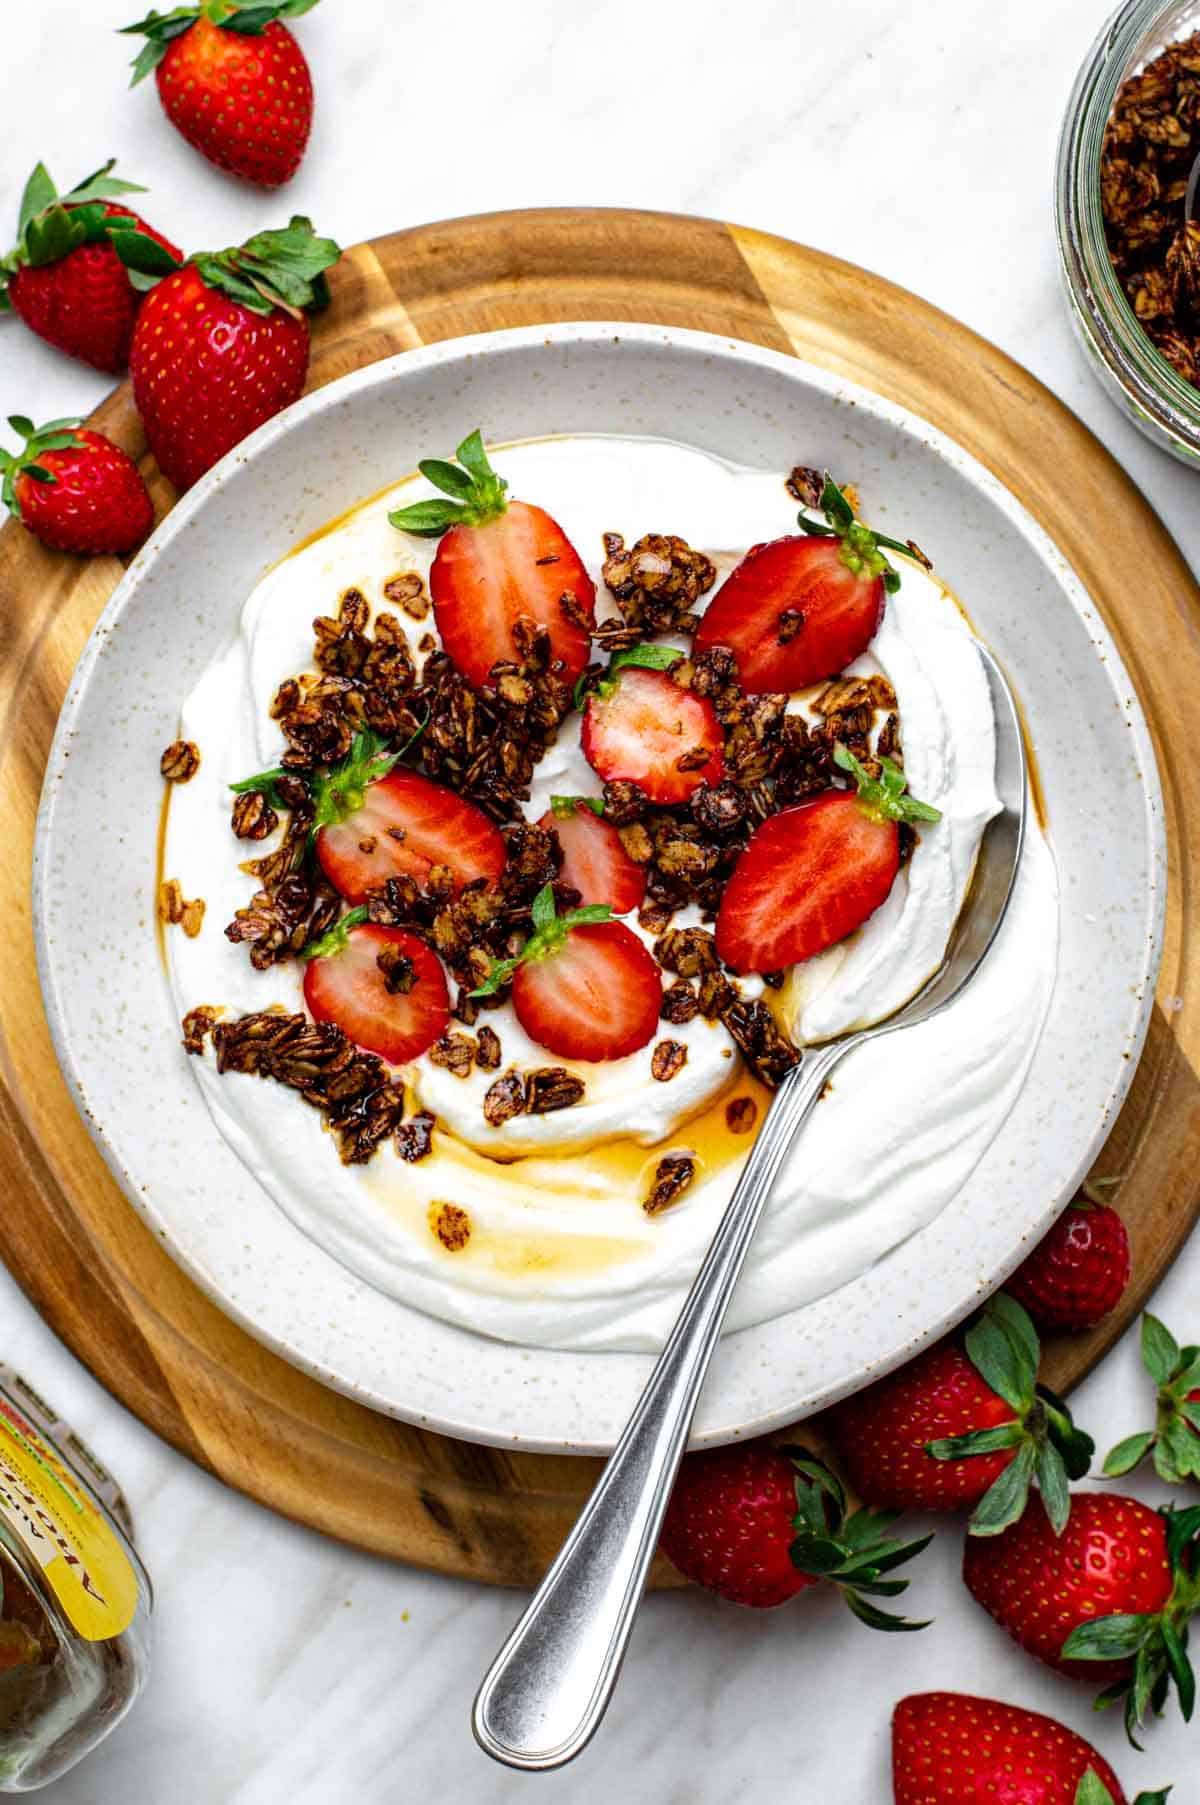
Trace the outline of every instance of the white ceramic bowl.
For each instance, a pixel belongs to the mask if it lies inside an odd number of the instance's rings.
[[[803,461],[851,473],[880,528],[916,532],[1018,684],[1040,769],[1063,896],[1059,977],[1046,1029],[1015,1111],[962,1192],[930,1226],[836,1294],[725,1339],[700,1407],[696,1440],[715,1442],[780,1424],[835,1400],[946,1329],[1007,1274],[1085,1172],[1114,1118],[1140,1052],[1159,958],[1165,874],[1161,802],[1150,739],[1130,681],[1083,587],[1024,509],[968,455],[919,419],[827,373],[771,352],[673,328],[588,324],[503,332],[402,354],[320,390],[262,428],[186,496],[134,562],[87,645],[64,706],[47,773],[35,862],[35,914],[41,978],[58,1055],[86,1121],[134,1205],[213,1300],[262,1340],[327,1383],[410,1421],[485,1442],[597,1451],[612,1445],[650,1367],[647,1355],[533,1351],[469,1335],[374,1291],[304,1236],[219,1138],[183,1055],[153,932],[159,753],[175,732],[180,701],[235,626],[242,602],[265,569],[297,541],[477,422],[504,440],[565,432],[650,433],[772,471]]]

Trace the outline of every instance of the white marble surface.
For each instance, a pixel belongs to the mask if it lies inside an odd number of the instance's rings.
[[[1015,0],[999,9],[947,0],[861,0],[845,8],[747,0],[733,10],[708,0],[595,0],[587,6],[532,0],[504,10],[475,0],[329,0],[299,25],[316,73],[319,115],[305,167],[284,197],[265,198],[220,177],[167,128],[150,88],[126,92],[123,43],[108,34],[137,10],[126,0],[46,0],[5,10],[0,221],[13,222],[24,173],[41,154],[65,185],[116,151],[124,172],[153,184],[146,213],[188,247],[231,242],[299,207],[346,243],[414,220],[537,203],[629,204],[711,214],[784,233],[874,268],[939,303],[1025,362],[1083,416],[1152,498],[1194,562],[1200,551],[1196,479],[1141,442],[1093,384],[1074,348],[1057,288],[1050,196],[1056,129],[1075,69],[1107,12],[1105,0]],[[912,1601],[937,1627],[902,1642],[868,1633],[826,1597],[760,1617],[691,1593],[647,1605],[612,1713],[592,1751],[568,1772],[539,1781],[501,1773],[473,1748],[466,1721],[474,1684],[514,1615],[516,1597],[380,1564],[274,1519],[163,1448],[74,1362],[0,1271],[0,1353],[51,1394],[124,1480],[158,1589],[156,1669],[138,1713],[87,1763],[46,1795],[61,1805],[373,1805],[436,1792],[456,1805],[537,1795],[572,1804],[723,1805],[776,1798],[876,1805],[886,1797],[889,1707],[904,1690],[952,1684],[1053,1712],[1100,1741],[1133,1791],[1174,1778],[1179,1805],[1196,1799],[1196,1737],[1173,1719],[1152,1731],[1144,1758],[1124,1750],[1117,1724],[1092,1719],[1087,1692],[1028,1663],[973,1605],[958,1580],[959,1531],[946,1526],[921,1568]],[[6,322],[0,324],[0,414],[85,412],[107,385]],[[1146,1418],[1147,1397],[1129,1339],[1077,1395],[1077,1412],[1105,1446]],[[1159,1309],[1194,1336],[1200,1247],[1191,1247],[1160,1292]]]

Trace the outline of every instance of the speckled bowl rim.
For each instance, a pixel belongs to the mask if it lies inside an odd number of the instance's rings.
[[[472,1407],[380,1384],[379,1376],[332,1367],[266,1284],[250,1309],[235,1298],[173,1229],[158,1200],[137,1178],[137,1123],[100,1120],[89,1102],[88,1053],[75,1044],[63,1008],[63,973],[50,929],[53,904],[46,879],[59,799],[68,780],[71,743],[101,650],[157,555],[185,533],[232,473],[269,455],[273,445],[354,397],[438,366],[528,347],[627,343],[764,367],[785,382],[820,391],[917,440],[978,489],[1024,540],[1083,624],[1134,746],[1141,788],[1147,888],[1141,965],[1125,974],[1131,997],[1120,1034],[1105,1048],[1086,1045],[1083,1056],[1109,1073],[1091,1132],[1063,1166],[1061,1183],[1013,1226],[1011,1251],[988,1270],[939,1275],[954,1287],[938,1308],[911,1321],[889,1296],[876,1347],[861,1351],[837,1378],[790,1385],[750,1412],[727,1397],[714,1418],[712,1378],[702,1403],[693,1445],[714,1444],[765,1432],[823,1408],[906,1359],[952,1326],[1008,1275],[1085,1176],[1132,1082],[1149,1022],[1164,936],[1166,845],[1162,796],[1151,737],[1131,680],[1095,604],[1054,543],[1008,490],[952,439],[914,414],[851,381],[787,355],[703,332],[624,322],[583,322],[521,328],[441,342],[371,364],[310,394],[252,434],[181,499],[135,558],[94,629],[73,676],[50,751],[36,833],[33,878],[33,921],[40,979],[55,1050],[74,1100],[104,1159],[140,1216],[212,1301],[260,1342],[320,1382],[386,1414],[465,1440],[554,1452],[601,1453],[611,1447],[653,1362],[648,1354],[546,1353],[455,1330],[375,1291],[390,1311],[449,1338],[475,1362],[508,1361],[516,1422],[502,1425]],[[856,1286],[887,1286],[888,1268],[915,1247],[928,1265],[937,1258],[939,1218],[832,1296],[843,1300]],[[536,1368],[544,1360],[572,1363],[573,1379],[548,1423],[540,1397],[525,1423],[521,1404],[540,1392]],[[762,1364],[804,1313],[830,1304],[825,1298],[728,1338],[762,1343]],[[578,1402],[596,1387],[607,1395],[604,1409],[585,1416]],[[318,1249],[336,1274],[346,1270]]]

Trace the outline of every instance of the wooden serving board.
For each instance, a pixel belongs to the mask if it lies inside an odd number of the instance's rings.
[[[1129,1325],[1186,1238],[1200,1208],[1200,961],[1193,954],[1194,848],[1200,846],[1200,777],[1176,749],[1188,747],[1200,677],[1200,596],[1184,559],[1137,489],[1081,423],[1025,370],[954,320],[874,275],[774,237],[699,219],[622,211],[548,210],[495,215],[421,227],[355,247],[332,274],[333,307],[316,323],[311,380],[315,387],[398,350],[500,327],[585,319],[633,320],[701,328],[797,354],[866,385],[944,429],[1023,500],[1079,573],[1115,636],[1150,720],[1163,772],[1171,861],[1165,960],[1144,1058],[1098,1171],[1126,1176],[1118,1198],[1134,1239],[1135,1280],[1118,1313],[1095,1332],[1053,1345],[1048,1379],[1067,1391]],[[55,1063],[38,994],[30,925],[29,872],[35,814],[45,759],[67,680],[93,623],[123,572],[119,560],[78,561],[46,552],[17,523],[0,531],[0,788],[7,842],[0,868],[0,910],[8,929],[0,1019],[0,1254],[49,1324],[127,1407],[189,1457],[270,1507],[362,1548],[488,1582],[529,1584],[543,1572],[595,1476],[595,1461],[484,1449],[418,1431],[351,1402],[292,1369],[227,1320],[176,1267],[119,1192],[74,1110]],[[138,457],[162,512],[174,497],[149,458],[127,384],[105,401],[93,421]]]

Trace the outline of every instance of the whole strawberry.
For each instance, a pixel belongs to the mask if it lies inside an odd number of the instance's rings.
[[[56,347],[110,374],[124,369],[139,305],[141,277],[132,274],[120,252],[134,240],[142,269],[158,275],[179,262],[181,253],[130,209],[112,198],[144,189],[111,176],[112,160],[62,197],[43,164],[37,164],[26,185],[19,210],[17,246],[0,262],[0,310],[14,310],[34,332]]]
[[[156,285],[143,302],[129,355],[134,398],[159,467],[179,489],[186,489],[255,428],[300,397],[307,377],[310,343],[306,312],[328,304],[324,271],[339,259],[340,249],[331,239],[315,237],[309,220],[295,215],[286,228],[261,232],[239,248],[195,256]]]
[[[1049,1717],[992,1700],[948,1692],[934,1692],[906,1697],[896,1706],[892,1724],[894,1805],[1126,1805],[1125,1796],[1108,1762],[1080,1736]],[[1134,1805],[1163,1805],[1169,1790],[1140,1795]]]
[[[973,1535],[997,1535],[1020,1517],[1035,1478],[1056,1529],[1064,1526],[1070,1506],[1069,1480],[1083,1476],[1090,1464],[1093,1442],[1074,1426],[1064,1403],[1037,1382],[1040,1350],[1035,1330],[1022,1307],[1002,1293],[991,1299],[963,1339],[940,1342],[908,1364],[837,1406],[828,1419],[829,1434],[856,1490],[870,1504],[896,1509],[953,1510],[975,1506],[969,1525]]]
[[[308,64],[292,32],[279,21],[309,12],[318,0],[203,0],[202,4],[180,5],[163,14],[155,10],[123,32],[144,35],[148,40],[133,64],[133,86],[154,70],[162,108],[184,138],[213,163],[248,182],[274,189],[294,176],[306,149],[313,118],[313,88]]]
[[[1181,1348],[1169,1330],[1154,1316],[1146,1312],[1142,1324],[1141,1339],[1143,1363],[1157,1387],[1156,1428],[1127,1437],[1110,1451],[1104,1463],[1104,1473],[1113,1478],[1133,1471],[1149,1454],[1159,1477],[1172,1485],[1200,1478],[1200,1347],[1192,1344]]]
[[[904,1545],[885,1536],[895,1514],[863,1510],[847,1516],[845,1492],[830,1469],[801,1447],[776,1449],[760,1442],[685,1455],[664,1520],[659,1546],[682,1574],[731,1602],[756,1608],[772,1608],[822,1581],[838,1586],[853,1613],[872,1628],[909,1631],[927,1626],[887,1614],[869,1601],[874,1597],[899,1595],[909,1583],[884,1576],[927,1546],[931,1536]]]
[[[153,527],[153,505],[139,471],[128,455],[105,436],[83,427],[78,419],[58,420],[36,429],[27,417],[11,416],[8,423],[25,441],[17,454],[0,449],[0,500],[41,542],[54,549],[81,554],[124,554],[139,544]]]
[[[1006,1287],[1042,1329],[1079,1331],[1093,1327],[1117,1306],[1130,1280],[1131,1254],[1128,1232],[1119,1214],[1092,1188],[1085,1186],[1079,1197],[1066,1208],[1048,1233],[1012,1276]]]
[[[1108,1681],[1101,1702],[1123,1700],[1130,1739],[1150,1709],[1160,1715],[1174,1680],[1185,1719],[1191,1716],[1196,1688],[1186,1652],[1187,1624],[1200,1602],[1200,1577],[1192,1572],[1200,1524],[1200,1509],[1157,1511],[1134,1499],[1111,1493],[1077,1493],[1066,1529],[1056,1536],[1039,1501],[1033,1499],[1021,1521],[994,1540],[967,1540],[963,1570],[965,1583],[977,1601],[1030,1654],[1062,1673]]]

